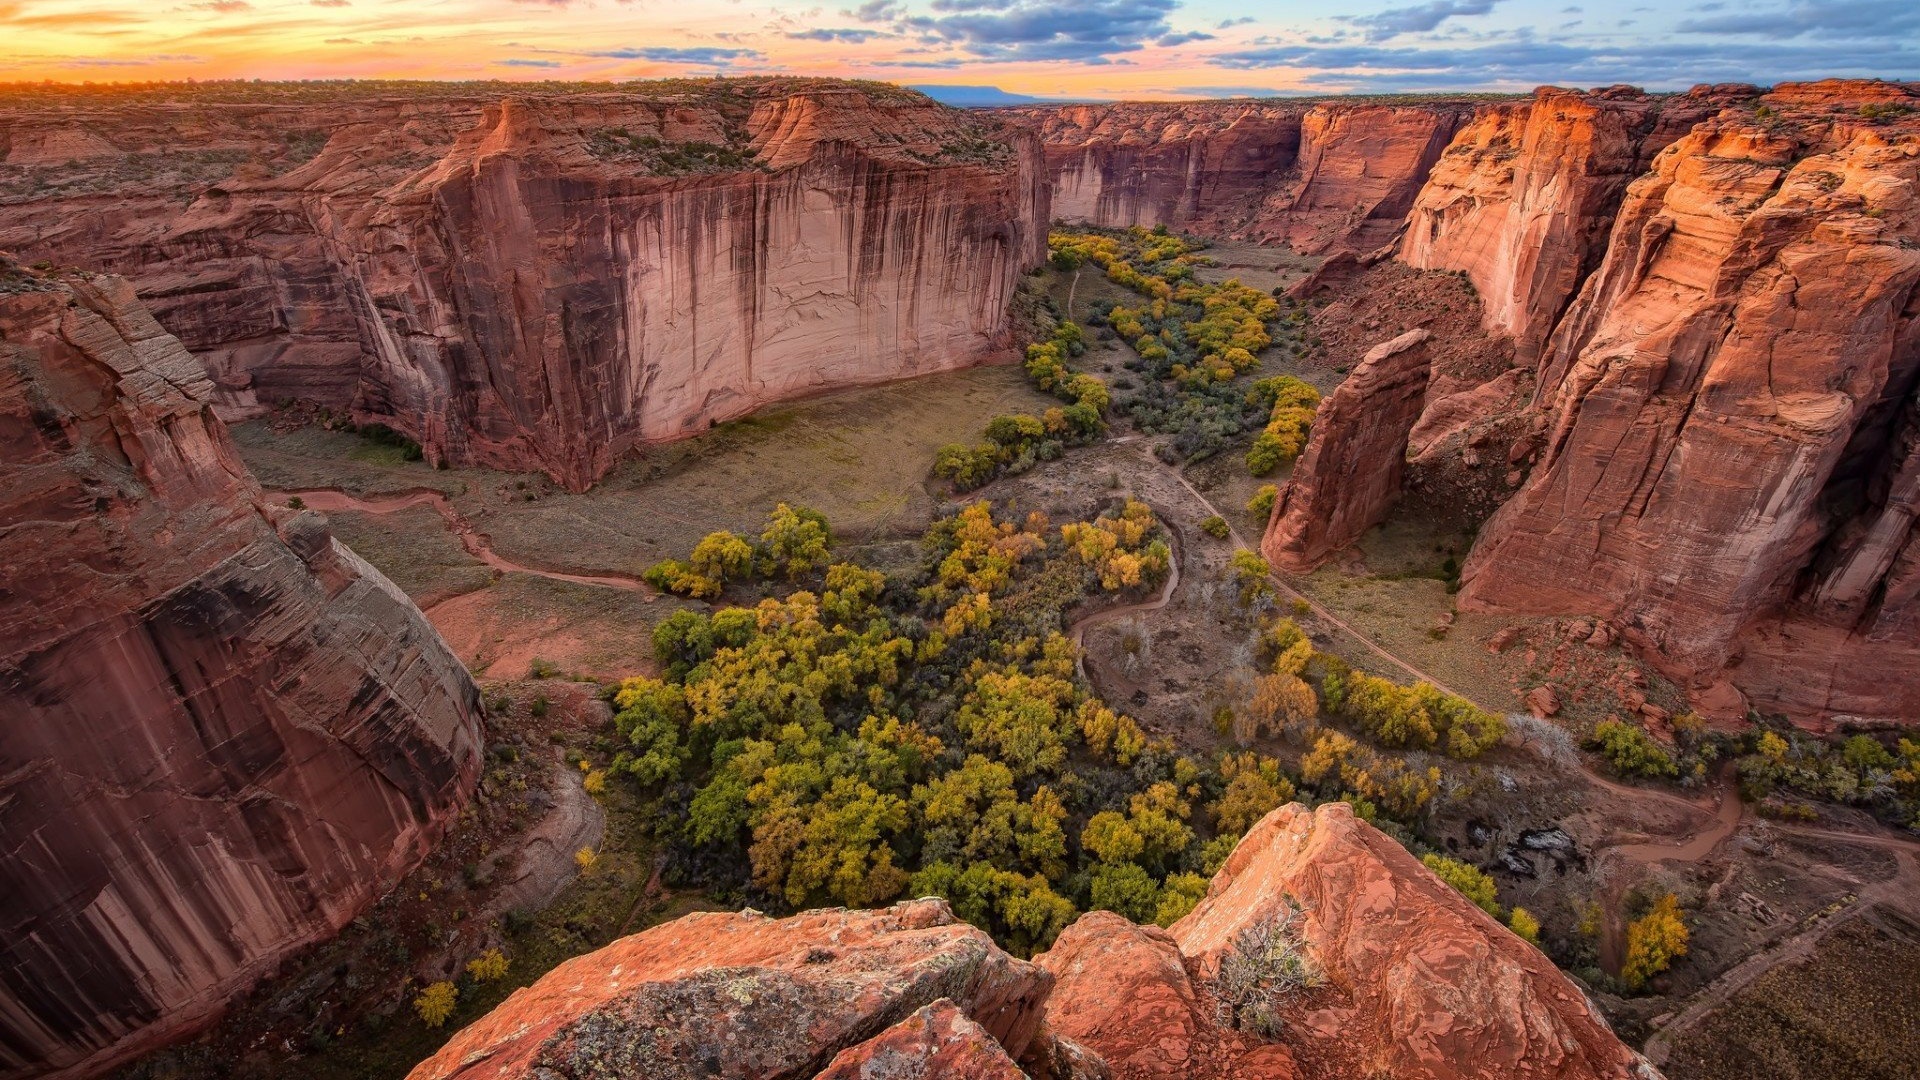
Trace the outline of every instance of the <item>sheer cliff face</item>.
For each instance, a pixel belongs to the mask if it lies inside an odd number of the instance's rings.
[[[1045,144],[1056,218],[1108,227],[1163,224],[1206,234],[1244,236],[1287,243],[1303,252],[1370,249],[1394,237],[1428,174],[1473,106],[1441,100],[1409,108],[1342,103],[1226,102],[1016,108],[1001,112],[1035,128]]]
[[[1910,718],[1920,707],[1920,681],[1887,675],[1920,670],[1920,540],[1916,540],[1916,383],[1920,370],[1920,127],[1911,116],[1888,123],[1861,117],[1861,107],[1888,93],[1920,106],[1920,96],[1900,86],[1786,86],[1759,102],[1770,114],[1730,108],[1667,148],[1626,194],[1605,258],[1552,336],[1541,366],[1539,460],[1527,485],[1487,524],[1464,571],[1463,606],[1600,613],[1615,620],[1674,671],[1704,689],[1725,674],[1759,706],[1817,720],[1840,714]],[[1736,711],[1740,700],[1723,685],[1708,700]]]
[[[1588,94],[1543,87],[1530,102],[1487,106],[1463,127],[1437,163],[1412,208],[1398,257],[1415,268],[1464,271],[1480,292],[1488,327],[1514,337],[1519,361],[1530,366],[1576,290],[1598,264],[1627,184],[1647,169],[1654,155],[1712,112],[1712,106],[1694,95],[1658,100],[1624,87]]]
[[[73,221],[74,200],[20,203],[0,210],[0,244],[67,263],[107,266],[133,276],[164,324],[209,356],[225,409],[242,412],[294,396],[353,411],[417,437],[434,460],[544,471],[571,488],[586,487],[632,444],[676,438],[799,394],[968,366],[1003,350],[1007,306],[1022,271],[1043,259],[1049,196],[1036,140],[910,94],[834,85],[754,83],[665,99],[609,94],[496,102],[350,103],[331,112],[309,105],[272,122],[313,128],[326,145],[312,160],[274,177],[274,158],[197,188],[189,206],[118,190],[99,220]],[[209,147],[246,139],[227,117],[193,121]],[[35,152],[39,120],[12,118],[12,155]],[[121,142],[188,125],[166,114]]]
[[[1600,1021],[1582,992],[1543,955],[1475,907],[1391,840],[1335,802],[1312,812],[1296,804],[1277,808],[1248,832],[1194,911],[1165,931],[1099,910],[1069,925],[1051,950],[1025,962],[1006,955],[978,930],[956,921],[943,899],[914,900],[876,911],[821,910],[777,921],[754,912],[691,914],[568,961],[460,1032],[410,1074],[410,1080],[500,1080],[720,1075],[756,1078],[1054,1077],[1058,1080],[1315,1080],[1378,1075],[1418,1080],[1627,1079],[1653,1072]],[[1277,1034],[1267,1038],[1241,1028],[1220,996],[1222,962],[1276,928],[1327,978],[1323,986],[1276,999]]]
[[[55,282],[0,270],[0,516],[10,527],[0,534],[0,694],[8,718],[0,738],[0,954],[0,1073],[91,1072],[195,1028],[290,951],[335,932],[416,863],[458,807],[478,771],[478,696],[471,680],[416,609],[386,579],[332,539],[318,516],[266,509],[209,405],[213,390],[202,367],[113,278]]]

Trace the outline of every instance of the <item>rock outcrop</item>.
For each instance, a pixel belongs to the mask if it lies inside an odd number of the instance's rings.
[[[576,1080],[729,1076],[744,1080],[859,1075],[858,1062],[904,1058],[924,1070],[932,1061],[970,1062],[988,1071],[957,1075],[995,1077],[1034,1046],[1052,977],[1042,969],[1001,952],[983,932],[956,921],[943,900],[918,900],[877,911],[820,910],[778,921],[755,913],[690,915],[565,962],[461,1032],[410,1074],[411,1080],[501,1080],[563,1076]],[[947,1045],[957,1036],[972,1045]]]
[[[1413,206],[1398,257],[1416,268],[1463,271],[1478,289],[1488,327],[1514,337],[1519,361],[1530,367],[1569,301],[1604,253],[1615,214],[1629,181],[1646,171],[1654,155],[1715,110],[1701,97],[1653,98],[1629,87],[1587,93],[1544,87],[1528,102],[1485,106],[1459,132],[1432,171]]]
[[[1915,533],[1915,441],[1920,432],[1920,87],[1840,83],[1782,87],[1746,108],[1728,109],[1668,147],[1626,194],[1605,258],[1554,333],[1541,362],[1536,463],[1526,486],[1487,523],[1463,571],[1462,607],[1597,614],[1721,711],[1739,714],[1744,703],[1818,723],[1840,716],[1908,719],[1920,712],[1920,680],[1886,673],[1920,671],[1920,542]]]
[[[1281,1035],[1309,1076],[1391,1076],[1404,1080],[1555,1078],[1561,1080],[1644,1077],[1656,1074],[1614,1036],[1585,997],[1539,950],[1520,940],[1421,865],[1398,843],[1354,817],[1345,804],[1328,804],[1312,812],[1293,804],[1270,813],[1243,838],[1199,905],[1168,932],[1201,982],[1216,980],[1224,963],[1258,939],[1272,952],[1271,927],[1290,925],[1297,948],[1323,979],[1321,987],[1275,1004]]]
[[[0,260],[0,656],[0,837],[0,1072],[13,1076],[88,1074],[201,1026],[292,950],[331,935],[418,862],[461,805],[479,770],[478,691],[414,605],[387,580],[331,537],[321,517],[267,506],[210,407],[213,389],[202,366],[140,306],[124,280],[33,275]]]
[[[1391,238],[1400,227],[1433,166],[1474,105],[1464,101],[1439,99],[1413,106],[1273,101],[1036,106],[998,110],[1039,130],[1053,184],[1053,213],[1062,220],[1109,227],[1166,225],[1211,235],[1232,235],[1289,243],[1301,251],[1368,250]]]
[[[1169,930],[1138,926],[1111,912],[1088,912],[1029,964],[1008,956],[933,898],[875,911],[822,910],[777,921],[755,913],[690,915],[566,962],[462,1032],[411,1074],[410,1080],[731,1076],[745,1078],[1037,1077],[1058,1080],[1320,1080],[1381,1074],[1418,1080],[1557,1078],[1561,1080],[1641,1080],[1657,1076],[1607,1030],[1579,990],[1536,949],[1519,940],[1340,803],[1312,811],[1293,804],[1273,811],[1244,838],[1198,907]],[[1313,986],[1289,991],[1222,977],[1257,937],[1261,964],[1303,957]],[[1248,1025],[1243,1001],[1227,999],[1251,986],[1267,992],[1272,1024]]]
[[[1400,495],[1409,438],[1422,412],[1431,367],[1429,331],[1415,328],[1372,349],[1344,382],[1320,404],[1307,445],[1275,505],[1261,551],[1274,566],[1296,571],[1310,570],[1383,520]]]
[[[430,461],[544,472],[571,489],[589,486],[630,446],[689,435],[778,399],[973,365],[1007,350],[1007,307],[1022,271],[1044,259],[1049,196],[1040,147],[1033,135],[893,87],[821,80],[770,79],[623,86],[619,92],[481,98],[387,99],[338,91],[341,100],[254,106],[183,100],[47,107],[35,102],[0,111],[1,169],[43,159],[53,131],[89,135],[96,143],[54,195],[0,205],[0,248],[130,276],[165,325],[207,360],[229,417],[296,397],[392,427],[419,442]]]

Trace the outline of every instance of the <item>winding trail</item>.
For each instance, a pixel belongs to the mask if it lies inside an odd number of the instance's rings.
[[[657,590],[638,578],[614,574],[578,574],[539,568],[507,559],[493,550],[489,537],[477,530],[440,491],[420,489],[385,496],[357,497],[336,489],[308,489],[304,490],[268,490],[266,495],[284,502],[298,497],[306,508],[322,512],[355,512],[376,515],[387,515],[420,506],[432,506],[467,553],[487,566],[506,572],[521,573],[558,581],[620,589],[644,594],[649,602],[658,596]]]
[[[1170,601],[1181,579],[1182,550],[1176,536],[1169,564],[1169,574],[1156,596],[1142,601],[1103,608],[1081,617],[1070,624],[1069,635],[1075,647],[1075,670],[1083,680],[1087,680],[1084,643],[1086,631],[1095,626],[1145,612],[1164,608]]]

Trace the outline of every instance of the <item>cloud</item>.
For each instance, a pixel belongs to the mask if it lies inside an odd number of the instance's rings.
[[[1683,20],[1675,27],[1680,33],[1699,34],[1761,35],[1778,38],[1792,38],[1809,35],[1846,38],[1875,38],[1894,33],[1920,31],[1920,5],[1909,0],[1797,0],[1779,8],[1747,8],[1730,13]],[[1701,11],[1718,11],[1711,5]]]
[[[862,29],[840,28],[816,28],[811,30],[785,33],[785,37],[796,40],[806,40],[824,42],[838,42],[858,44],[874,39],[893,36],[881,31]]]
[[[643,60],[656,63],[714,66],[725,66],[739,60],[761,60],[766,58],[759,50],[707,47],[627,47],[618,49],[583,52],[578,55],[606,59]]]
[[[919,35],[923,41],[947,44],[984,61],[1075,61],[1088,64],[1108,64],[1118,55],[1140,50],[1150,43],[1175,35],[1166,17],[1179,6],[1179,0],[932,0],[932,15],[913,15],[897,0],[872,0],[850,13],[866,22],[890,22],[899,32]]]
[[[253,6],[248,0],[201,0],[201,2],[189,4],[192,8],[220,13],[233,13],[252,10]]]
[[[1215,40],[1215,35],[1196,31],[1169,34],[1156,39],[1155,44],[1162,47],[1171,47],[1195,41]]]
[[[1384,41],[1403,34],[1433,31],[1448,19],[1463,16],[1475,16],[1489,14],[1500,0],[1431,0],[1418,6],[1391,9],[1368,16],[1347,17],[1349,21],[1365,30],[1369,41]]]
[[[351,6],[351,0],[311,0],[312,5],[317,7],[332,8],[339,8]]]
[[[1252,23],[1256,21],[1254,17],[1250,16],[1242,16],[1242,17],[1226,19],[1217,24],[1216,29],[1223,30],[1229,29],[1233,27]]]
[[[561,62],[554,60],[519,58],[508,58],[494,61],[494,65],[511,67],[534,68],[558,68],[563,66]]]
[[[1920,50],[1898,37],[1850,45],[1844,61],[1829,47],[1713,40],[1632,41],[1613,44],[1576,44],[1518,38],[1459,48],[1288,44],[1226,52],[1210,58],[1215,65],[1233,70],[1304,69],[1306,84],[1324,88],[1375,91],[1474,88],[1524,89],[1543,84],[1595,86],[1626,81],[1673,89],[1701,82],[1746,82],[1769,84],[1779,81],[1909,71],[1920,68]]]

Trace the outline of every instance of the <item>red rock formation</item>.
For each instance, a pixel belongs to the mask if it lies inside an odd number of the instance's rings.
[[[1310,570],[1383,520],[1400,494],[1409,436],[1421,414],[1431,366],[1428,331],[1416,328],[1374,348],[1319,408],[1309,440],[1275,506],[1262,545],[1262,552],[1274,566],[1297,571]]]
[[[1530,367],[1564,308],[1603,255],[1614,214],[1629,182],[1646,170],[1653,156],[1714,110],[1694,97],[1654,98],[1623,87],[1589,94],[1555,88],[1540,88],[1529,102],[1484,106],[1449,145],[1413,205],[1398,257],[1417,268],[1464,271],[1478,288],[1488,328],[1515,336],[1519,360]]]
[[[1046,971],[1003,953],[983,932],[955,921],[944,900],[918,900],[877,911],[821,910],[778,921],[756,914],[695,914],[626,938],[561,965],[458,1034],[410,1074],[410,1080],[483,1080],[560,1075],[576,1079],[723,1075],[748,1080],[849,1074],[859,1061],[907,1051],[908,1059],[990,1064],[1026,1055],[1041,1022],[1040,1004],[1053,983]],[[982,1035],[997,1046],[940,1046],[952,1037]]]
[[[817,1080],[998,1080],[1026,1080],[1027,1076],[996,1040],[950,1001],[941,999],[865,1042],[841,1051]]]
[[[1164,224],[1212,235],[1241,235],[1289,243],[1302,251],[1367,250],[1386,241],[1398,230],[1428,174],[1472,104],[1440,98],[1420,105],[1393,107],[1348,103],[1262,102],[1147,103],[1023,107],[999,111],[1039,129],[1054,187],[1054,214],[1061,219],[1109,227]]]
[[[1100,911],[1083,916],[1031,964],[1006,956],[977,930],[955,923],[943,900],[919,900],[874,912],[817,911],[778,921],[753,913],[691,915],[562,964],[464,1031],[412,1072],[410,1080],[721,1075],[748,1078],[1040,1077],[1061,1080],[1318,1080],[1383,1074],[1417,1080],[1556,1078],[1560,1080],[1635,1080],[1655,1075],[1604,1026],[1579,990],[1535,948],[1520,941],[1340,803],[1311,812],[1296,804],[1277,809],[1248,833],[1196,909],[1167,932]],[[1272,1035],[1245,1029],[1222,995],[1221,964],[1258,930],[1290,916],[1296,931],[1280,944],[1305,957],[1320,985],[1275,997]]]
[[[1174,938],[1159,927],[1143,927],[1111,912],[1094,911],[1079,918],[1036,962],[1059,980],[1044,1012],[1048,1028],[1101,1056],[1117,1080],[1197,1080],[1233,1076],[1259,1077],[1263,1080],[1290,1080],[1300,1074],[1286,1045],[1267,1041],[1220,1024],[1218,1001],[1193,975]]]
[[[1785,86],[1757,102],[1773,115],[1731,108],[1670,146],[1629,190],[1606,257],[1554,334],[1540,372],[1541,450],[1528,485],[1487,524],[1463,573],[1462,607],[1599,614],[1723,710],[1742,706],[1727,677],[1757,706],[1821,723],[1837,715],[1897,718],[1920,714],[1920,680],[1887,674],[1920,671],[1920,544],[1915,541],[1915,390],[1920,362],[1920,118],[1873,115],[1895,97],[1920,107],[1920,89],[1892,84]]]
[[[1276,809],[1251,830],[1216,876],[1204,901],[1169,929],[1171,938],[1201,981],[1213,979],[1247,933],[1291,916],[1298,929],[1298,947],[1324,978],[1323,987],[1279,1002],[1280,1035],[1310,1077],[1392,1076],[1400,1080],[1543,1078],[1559,1080],[1620,1080],[1652,1073],[1605,1025],[1580,990],[1537,949],[1520,940],[1430,872],[1393,840],[1354,817],[1347,805],[1335,803],[1310,811],[1296,804]],[[1103,1053],[1104,1044],[1088,1038],[1089,1049]]]
[[[416,863],[459,807],[478,772],[478,691],[405,595],[330,536],[321,518],[268,507],[210,408],[212,388],[200,364],[139,305],[125,281],[24,275],[0,260],[0,581],[0,837],[0,1073],[83,1075],[195,1029],[291,951],[335,932]]]
[[[1043,259],[1048,197],[1037,140],[976,114],[943,108],[914,93],[818,80],[746,80],[690,91],[683,83],[604,94],[422,102],[358,99],[277,108],[111,104],[60,112],[36,105],[0,114],[0,145],[39,161],[54,131],[86,133],[117,149],[75,169],[98,193],[28,199],[0,207],[0,247],[131,275],[162,321],[205,355],[231,413],[300,396],[414,436],[434,461],[542,470],[570,488],[585,488],[631,445],[688,435],[777,399],[976,364],[1004,346],[1008,302],[1023,270]],[[228,163],[170,185],[128,183],[129,164],[157,147],[225,156]],[[324,136],[326,146],[306,163],[260,130]]]
[[[1060,220],[1111,227],[1166,225],[1213,235],[1237,232],[1251,224],[1251,211],[1264,195],[1274,175],[1292,168],[1297,158],[1306,106],[1298,103],[1235,101],[1182,104],[1142,103],[1018,107],[998,111],[1037,130],[1053,182],[1052,213]]]

